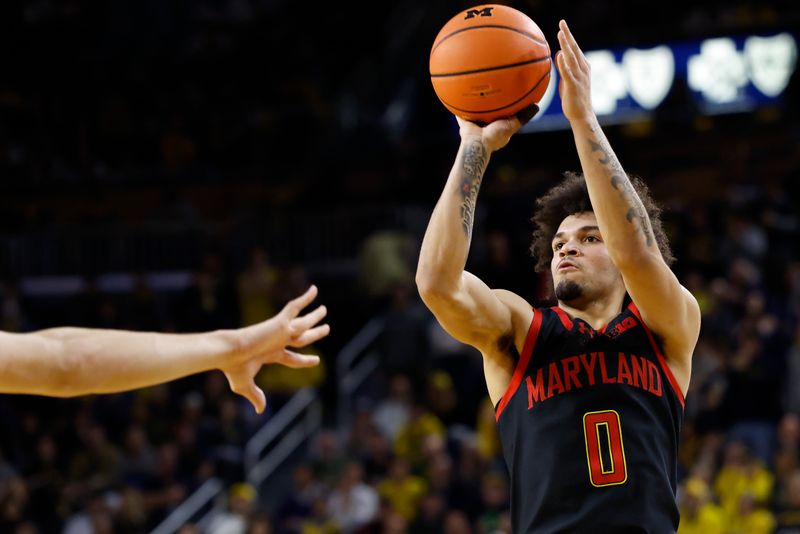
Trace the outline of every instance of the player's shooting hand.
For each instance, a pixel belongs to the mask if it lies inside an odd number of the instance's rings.
[[[316,286],[311,286],[302,296],[289,301],[277,315],[258,324],[232,331],[236,348],[232,356],[220,368],[225,374],[232,391],[247,398],[259,414],[266,408],[265,394],[255,383],[254,378],[264,364],[276,363],[295,368],[311,367],[319,364],[319,357],[296,353],[287,347],[298,348],[311,344],[328,335],[331,330],[327,324],[318,324],[327,314],[326,306],[320,306],[305,315],[300,315],[301,311],[314,300],[318,292]]]
[[[490,153],[504,147],[509,141],[512,136],[523,126],[517,117],[512,117],[505,119],[499,119],[483,127],[477,124],[456,116],[460,130],[460,134],[462,141],[470,138],[480,139]]]
[[[591,103],[591,75],[590,66],[585,56],[576,41],[565,21],[560,20],[558,36],[560,48],[556,55],[556,64],[560,75],[559,90],[564,115],[570,121],[580,120],[592,117],[594,113]]]

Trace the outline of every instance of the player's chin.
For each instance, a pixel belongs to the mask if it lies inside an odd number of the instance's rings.
[[[574,269],[564,269],[562,270],[558,270],[554,275],[554,281],[557,285],[557,283],[562,280],[575,280],[582,277],[580,270]]]

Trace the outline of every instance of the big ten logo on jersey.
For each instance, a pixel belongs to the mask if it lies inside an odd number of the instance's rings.
[[[611,329],[605,332],[606,337],[611,338],[615,338],[636,325],[635,319],[631,317],[627,317],[618,323]]]
[[[492,15],[493,7],[485,7],[481,9],[468,9],[465,15],[464,20],[472,19],[478,16],[483,17],[491,17]]]
[[[611,328],[607,330],[602,329],[599,331],[604,336],[611,339],[615,338],[636,325],[635,319],[631,317],[627,317]],[[578,320],[577,325],[579,332],[583,335],[593,338],[599,333],[593,329],[582,320]]]

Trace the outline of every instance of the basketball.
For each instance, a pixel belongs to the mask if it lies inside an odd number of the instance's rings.
[[[550,49],[546,39],[537,24],[522,12],[508,6],[488,4],[467,9],[450,19],[439,32],[433,44],[430,56],[430,76],[435,93],[446,108],[459,117],[482,124],[488,124],[494,120],[512,116],[539,102],[548,86],[551,67]]]

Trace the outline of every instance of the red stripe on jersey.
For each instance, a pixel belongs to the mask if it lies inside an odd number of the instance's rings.
[[[523,349],[509,385],[501,399],[497,407],[496,414],[496,420],[499,420],[500,416],[512,397],[518,389],[523,379],[524,373],[528,366],[538,336],[542,321],[542,312],[533,308],[533,317],[524,344]]]
[[[564,326],[568,331],[572,329],[573,325],[573,321],[569,316],[564,310],[557,306],[553,306],[551,309],[555,311]]]
[[[674,375],[668,365],[666,359],[662,353],[651,331],[642,318],[640,312],[636,306],[632,301],[628,307],[637,318],[644,329],[657,356],[660,365],[680,402],[682,408],[685,408],[685,400],[681,389]]]

